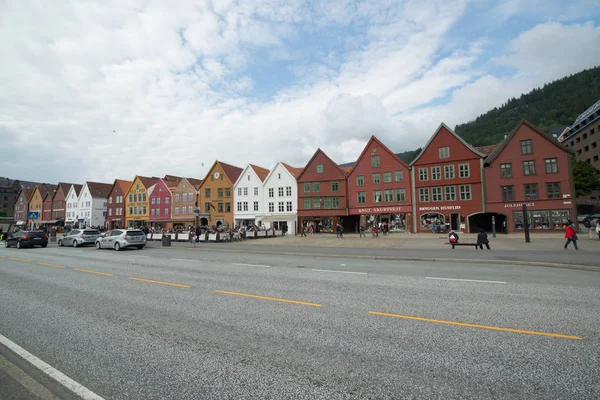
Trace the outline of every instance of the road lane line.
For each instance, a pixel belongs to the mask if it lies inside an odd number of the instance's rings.
[[[312,271],[321,272],[328,272],[339,273],[352,274],[367,275],[367,273],[365,272],[358,272],[348,271],[332,270],[314,269],[312,269]]]
[[[0,259],[4,259],[6,257],[4,256],[0,256]]]
[[[568,335],[551,333],[516,329],[512,328],[507,328],[474,324],[451,321],[441,320],[410,316],[386,313],[381,312],[369,311],[369,314],[376,315],[398,318],[414,320],[435,323],[468,327],[492,330],[502,331],[535,335],[570,339],[583,340],[583,337]]]
[[[140,255],[132,255],[132,257],[145,258],[151,258],[150,256]]]
[[[77,396],[84,400],[104,400],[104,399],[88,389],[43,361],[21,347],[4,336],[0,334],[0,343],[11,350],[21,358],[45,374],[57,383],[71,391]]]
[[[231,265],[238,266],[245,266],[256,267],[265,268],[269,268],[272,266],[266,265],[251,264],[239,263],[231,263]]]
[[[114,276],[116,275],[108,273],[97,271],[89,270],[77,268],[73,268],[73,270],[81,272],[83,272],[95,274],[109,276]]]
[[[159,284],[172,286],[186,288],[191,288],[191,286],[189,285],[174,283],[161,281],[146,279],[142,278],[132,277],[130,275],[129,279],[132,280],[140,281]]]
[[[170,260],[176,261],[191,262],[201,262],[200,260],[188,259],[180,259],[174,258]]]
[[[317,307],[321,307],[323,305],[316,303],[307,302],[285,299],[272,297],[249,294],[243,293],[220,290],[214,290],[215,293],[219,293],[253,298],[260,299],[276,301],[296,304],[313,306]]]
[[[425,279],[434,280],[438,280],[459,281],[471,282],[488,283],[495,283],[504,284],[507,282],[501,281],[480,280],[466,279],[449,278],[433,277],[425,277]]]
[[[55,264],[48,263],[42,262],[36,262],[36,264],[51,267],[62,268],[66,268],[64,266]]]
[[[32,261],[31,260],[27,260],[19,258],[15,258],[11,257],[10,259],[15,261],[26,262],[28,263]]]

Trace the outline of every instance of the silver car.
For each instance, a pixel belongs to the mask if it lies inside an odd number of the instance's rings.
[[[77,247],[81,245],[90,244],[94,244],[97,238],[100,237],[100,231],[93,229],[74,229],[62,236],[58,241],[58,246],[70,246]]]
[[[115,229],[104,234],[95,240],[95,245],[98,250],[105,248],[113,249],[117,251],[127,247],[134,247],[141,249],[144,247],[147,241],[146,235],[141,229]]]

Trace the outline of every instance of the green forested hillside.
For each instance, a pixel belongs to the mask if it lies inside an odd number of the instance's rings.
[[[561,79],[545,85],[541,88],[537,88],[517,99],[515,98],[510,99],[500,107],[496,107],[472,121],[455,127],[455,132],[471,144],[477,146],[495,144],[499,143],[507,133],[514,129],[519,120],[525,119],[547,132],[557,126],[570,126],[579,115],[600,99],[600,66]]]

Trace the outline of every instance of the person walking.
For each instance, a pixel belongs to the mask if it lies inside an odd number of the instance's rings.
[[[479,247],[478,248],[483,250],[483,246],[485,243],[486,248],[489,250],[490,250],[489,241],[487,234],[482,230],[480,230],[480,231],[477,238],[477,243]]]
[[[595,219],[591,219],[589,222],[588,226],[589,238],[591,240],[593,240],[596,232],[597,220]]]
[[[337,223],[336,226],[335,230],[336,232],[336,237],[339,238],[341,237],[341,227],[339,223]]]
[[[564,250],[568,250],[568,245],[572,242],[576,250],[579,250],[577,243],[577,235],[575,231],[574,223],[573,222],[569,220],[565,231],[565,237],[567,240],[564,246]]]
[[[599,241],[600,239],[600,219],[596,219],[596,226],[595,230],[597,235],[598,235]]]
[[[301,230],[301,237],[305,237],[307,236],[306,233],[306,226],[303,224],[302,223]]]
[[[366,238],[365,232],[365,228],[362,224],[359,228],[359,230],[360,236],[358,237],[364,237]]]

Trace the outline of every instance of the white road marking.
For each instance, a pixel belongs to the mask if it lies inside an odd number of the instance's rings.
[[[339,273],[352,274],[367,275],[367,273],[365,272],[358,272],[348,271],[330,270],[316,269],[312,269],[312,271],[321,272],[330,272]]]
[[[174,258],[170,260],[176,261],[193,262],[200,262],[200,260],[186,259],[180,259]]]
[[[233,263],[230,265],[239,266],[245,266],[256,267],[265,268],[269,268],[272,266],[266,265],[249,264],[239,263]]]
[[[341,264],[339,265],[345,267],[347,265],[345,264]]]
[[[145,258],[151,258],[150,256],[138,255],[132,255],[132,257]]]
[[[458,281],[472,282],[487,283],[495,283],[504,284],[507,283],[503,281],[499,281],[479,280],[465,279],[447,278],[431,277],[427,277],[424,279],[439,280]]]
[[[7,347],[19,356],[44,373],[58,383],[76,394],[76,395],[85,400],[104,400],[104,399],[77,382],[62,373],[40,359],[28,352],[24,349],[4,336],[0,334],[0,343]]]

